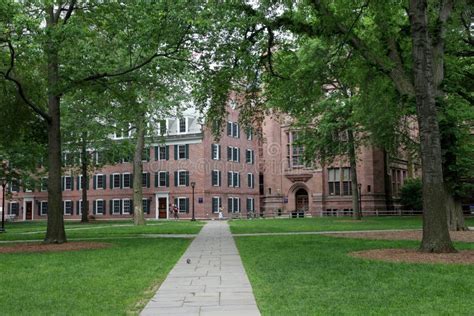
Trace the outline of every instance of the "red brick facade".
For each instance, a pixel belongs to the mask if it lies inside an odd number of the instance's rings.
[[[262,137],[258,137],[254,131],[250,137],[238,124],[238,112],[229,108],[228,121],[218,142],[214,140],[208,128],[201,126],[193,113],[184,116],[186,120],[186,129],[180,132],[180,120],[168,119],[167,131],[164,144],[149,144],[150,159],[144,162],[143,205],[147,208],[146,217],[152,219],[171,218],[170,204],[177,204],[181,210],[179,218],[191,218],[193,204],[191,183],[195,182],[194,193],[195,218],[201,219],[216,218],[219,200],[226,217],[237,215],[246,216],[253,211],[257,214],[274,216],[289,214],[296,210],[303,210],[312,216],[349,214],[352,208],[351,196],[347,184],[348,163],[343,157],[330,166],[308,168],[298,163],[299,148],[293,148],[292,135],[287,126],[278,119],[267,117],[261,128]],[[408,174],[408,161],[401,159],[391,159],[382,151],[363,147],[359,152],[358,177],[362,192],[362,208],[366,211],[384,210],[393,206],[393,198]],[[132,188],[128,188],[132,181],[132,164],[126,163],[105,166],[90,176],[88,193],[89,211],[97,218],[110,219],[128,218],[132,209]],[[41,211],[46,209],[47,193],[38,188],[30,192],[13,192],[7,203],[7,214],[15,213],[17,220],[44,219],[48,216]],[[63,201],[66,219],[80,219],[79,202],[81,198],[78,175],[65,173],[72,179],[64,179]]]

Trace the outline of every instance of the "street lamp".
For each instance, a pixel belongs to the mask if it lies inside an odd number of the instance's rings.
[[[193,181],[192,183],[191,181],[192,193],[192,217],[191,221],[196,221],[195,216],[195,194],[194,196],[195,191],[195,187],[196,183]]]
[[[358,217],[360,213],[361,218],[362,216],[362,193],[361,188],[362,186],[360,182],[358,185],[359,201],[359,212]]]
[[[2,214],[1,227],[0,232],[4,232],[5,230],[5,193],[7,181],[7,161],[2,161],[2,165],[3,173],[4,178],[2,182]]]

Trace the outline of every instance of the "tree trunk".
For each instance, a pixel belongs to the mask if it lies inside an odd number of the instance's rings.
[[[61,171],[61,144],[60,121],[60,97],[57,92],[59,81],[59,71],[58,50],[51,34],[49,34],[49,39],[46,45],[47,65],[48,76],[47,80],[48,88],[48,113],[52,119],[48,125],[48,215],[46,236],[44,240],[45,243],[62,243],[66,242],[66,237],[64,225],[62,202]],[[52,7],[48,9],[49,17],[47,20],[47,28],[54,28],[54,11]]]
[[[348,153],[350,164],[351,179],[352,199],[353,215],[355,219],[360,220],[362,219],[362,211],[360,207],[361,204],[359,199],[361,198],[358,186],[357,169],[356,170],[357,164],[356,165],[357,160],[356,151],[354,140],[354,137],[352,129],[348,129],[348,142],[349,148]]]
[[[136,132],[136,143],[133,162],[133,208],[134,212],[133,216],[135,225],[145,225],[145,220],[143,210],[142,197],[143,199],[142,188],[142,181],[143,165],[142,158],[144,146],[145,124],[144,119],[145,119],[143,114],[137,121]]]
[[[448,226],[450,231],[468,231],[469,229],[464,220],[464,215],[462,209],[461,201],[458,200],[450,194],[448,194],[447,197],[448,220]]]
[[[445,193],[443,179],[440,137],[435,100],[435,90],[433,84],[432,49],[427,23],[427,0],[410,0],[410,19],[412,35],[412,48],[415,91],[420,138],[422,166],[423,190],[423,238],[419,251],[426,252],[447,253],[455,251],[448,231]]]
[[[81,218],[81,222],[85,223],[88,222],[89,208],[87,189],[88,185],[88,166],[89,162],[87,150],[87,144],[85,140],[85,135],[83,135],[81,153],[81,171],[82,177],[81,181],[82,193],[82,206],[83,208]]]

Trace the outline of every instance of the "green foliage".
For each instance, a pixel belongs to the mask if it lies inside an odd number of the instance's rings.
[[[400,202],[403,209],[408,210],[423,210],[422,183],[421,179],[408,179],[401,188],[400,193]]]

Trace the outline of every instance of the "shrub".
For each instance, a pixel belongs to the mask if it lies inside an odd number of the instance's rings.
[[[422,199],[422,181],[417,178],[415,179],[408,179],[404,184],[400,192],[400,202],[403,209],[410,210],[422,210],[423,206]]]

